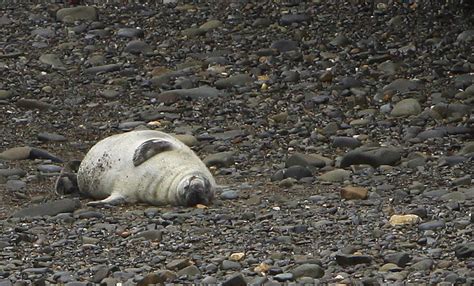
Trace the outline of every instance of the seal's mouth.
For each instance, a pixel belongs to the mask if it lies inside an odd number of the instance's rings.
[[[213,199],[210,181],[205,178],[198,176],[191,176],[184,187],[184,198],[183,205],[190,207],[195,206],[198,204],[208,205]]]

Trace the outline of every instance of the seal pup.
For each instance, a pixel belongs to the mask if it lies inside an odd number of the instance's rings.
[[[192,150],[182,142],[170,135],[159,131],[147,130],[141,130],[110,136],[100,141],[90,149],[80,164],[77,174],[78,192],[99,200],[87,204],[95,205],[143,202],[153,205],[171,205],[194,206],[198,204],[206,205],[212,202],[216,185],[214,178],[206,166]]]

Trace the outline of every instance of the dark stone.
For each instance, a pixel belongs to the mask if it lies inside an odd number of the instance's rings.
[[[398,163],[401,158],[401,153],[397,150],[393,148],[388,148],[384,147],[378,148],[367,148],[361,147],[345,154],[342,159],[340,164],[341,168],[348,167],[352,165],[367,164],[373,167],[377,167],[381,165],[394,165]]]
[[[419,225],[419,230],[423,231],[428,230],[432,230],[440,228],[444,228],[445,226],[445,222],[441,220],[433,220],[435,221],[431,221],[423,223]]]
[[[386,255],[385,254],[384,261],[387,263],[393,263],[400,267],[404,268],[406,265],[411,259],[408,253],[400,252],[396,253],[394,253]]]
[[[455,248],[455,256],[459,259],[470,258],[474,257],[474,242],[467,242],[469,243],[458,244]]]
[[[60,213],[71,213],[80,207],[80,202],[76,199],[61,199],[63,200],[58,200],[28,207],[24,209],[18,211],[13,214],[12,217],[25,217],[46,216],[52,216],[56,215]]]
[[[288,168],[284,174],[284,177],[287,178],[294,178],[298,180],[305,177],[312,177],[312,172],[307,168],[303,166],[292,166]]]
[[[247,283],[241,273],[236,273],[225,280],[221,285],[224,286],[246,286],[247,284]]]
[[[361,255],[354,255],[336,254],[336,262],[341,266],[351,266],[359,264],[369,264],[373,261],[371,256]]]

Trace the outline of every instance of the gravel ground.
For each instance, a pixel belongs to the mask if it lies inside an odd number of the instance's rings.
[[[327,284],[356,285],[408,284],[474,285],[473,197],[474,119],[474,32],[472,11],[449,8],[389,5],[379,1],[373,11],[365,4],[315,0],[311,1],[200,1],[157,5],[111,4],[73,7],[61,4],[22,4],[1,7],[0,87],[0,285],[60,284],[73,285],[145,285],[157,283],[201,283],[229,285]],[[220,186],[215,204],[193,208],[132,205],[92,208],[85,205],[91,199],[72,195],[60,196],[54,192],[54,183],[65,162],[81,158],[100,138],[135,129],[155,129],[178,135],[207,163]]]

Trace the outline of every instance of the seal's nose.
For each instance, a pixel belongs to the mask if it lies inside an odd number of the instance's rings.
[[[186,196],[185,205],[189,207],[194,206],[198,204],[204,204],[204,205],[208,204],[210,199],[209,195],[209,191],[207,190],[206,189],[205,185],[201,183],[195,183],[193,182],[189,187],[186,193]]]

